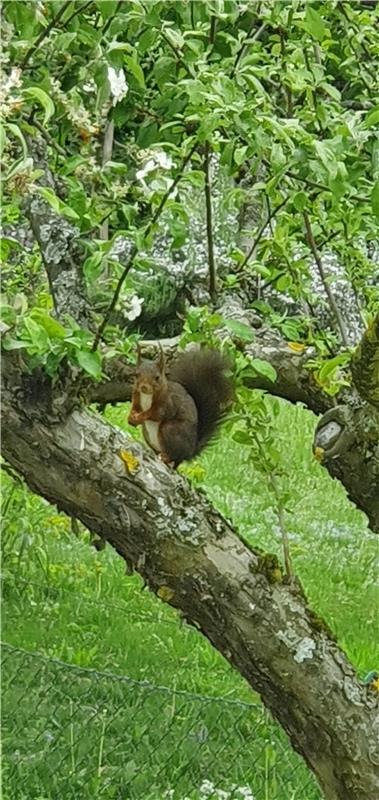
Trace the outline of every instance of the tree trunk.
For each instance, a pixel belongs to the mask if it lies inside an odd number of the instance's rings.
[[[143,447],[86,410],[73,410],[63,421],[58,419],[39,387],[37,378],[21,376],[16,357],[3,357],[3,456],[26,480],[30,488],[110,542],[128,564],[132,564],[158,596],[181,611],[239,671],[257,692],[288,734],[293,745],[314,772],[328,800],[372,800],[379,795],[379,771],[377,693],[361,684],[324,623],[310,610],[300,586],[286,584],[276,559],[246,546],[203,496],[191,489],[186,481],[149,454]]]

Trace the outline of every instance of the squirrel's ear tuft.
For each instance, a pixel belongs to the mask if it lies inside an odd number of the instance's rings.
[[[165,355],[162,347],[160,343],[159,344],[159,353],[158,364],[160,372],[163,373],[165,370],[165,365],[166,367],[165,360]]]

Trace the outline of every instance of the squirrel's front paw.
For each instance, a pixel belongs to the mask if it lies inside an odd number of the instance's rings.
[[[140,423],[140,421],[138,413],[133,412],[129,415],[128,420],[128,424],[135,427],[139,425]]]

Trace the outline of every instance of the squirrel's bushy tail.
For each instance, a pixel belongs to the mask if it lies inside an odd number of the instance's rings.
[[[215,432],[227,408],[231,404],[234,395],[232,379],[225,374],[229,367],[227,360],[217,350],[206,349],[197,351],[189,351],[180,355],[174,362],[169,374],[170,380],[180,383],[192,397],[196,405],[198,413],[198,441],[195,455],[206,445]]]

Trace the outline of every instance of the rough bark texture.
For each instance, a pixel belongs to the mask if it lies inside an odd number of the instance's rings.
[[[87,301],[82,271],[83,253],[79,240],[79,230],[56,213],[52,209],[40,196],[35,195],[29,199],[26,210],[35,238],[38,243],[48,278],[55,309],[57,316],[63,317],[68,314],[83,327],[90,327],[91,321],[91,311]]]
[[[315,432],[314,443],[315,454],[333,477],[339,479],[345,487],[350,498],[358,507],[366,513],[372,531],[379,534],[379,413],[375,408],[366,403],[355,406],[341,405],[330,410],[320,419]]]
[[[274,558],[246,546],[203,497],[135,442],[87,411],[75,410],[60,422],[45,404],[43,409],[38,385],[30,392],[30,376],[25,382],[15,357],[3,358],[3,454],[12,467],[25,477],[29,487],[84,523],[91,530],[108,540],[122,557],[139,571],[153,591],[182,612],[245,677],[287,732],[295,749],[300,752],[316,775],[328,800],[371,800],[379,795],[378,694],[361,684],[322,621],[311,612],[300,589],[285,584]]]
[[[315,430],[314,449],[316,456],[332,477],[340,480],[346,489],[349,497],[367,516],[371,529],[379,534],[379,414],[375,407],[361,399],[354,388],[341,393],[339,406],[333,407],[332,399],[319,388],[306,364],[314,354],[310,347],[299,354],[290,345],[271,331],[262,328],[255,332],[255,342],[243,345],[244,352],[254,358],[266,359],[276,369],[277,377],[274,383],[260,375],[246,381],[250,388],[264,389],[269,393],[286,399],[291,402],[301,402],[312,411],[323,414]],[[89,383],[87,392],[89,400],[101,405],[108,402],[124,402],[130,400],[134,368],[120,359],[112,359],[106,363],[107,382]],[[168,365],[177,351],[178,339],[161,340]],[[158,342],[145,342],[144,347],[149,355],[154,356]],[[364,385],[374,398],[375,383],[366,381]],[[367,374],[367,364],[362,376]]]
[[[309,348],[300,353],[293,350],[289,344],[271,331],[264,329],[255,332],[255,341],[248,344],[240,342],[239,346],[249,357],[267,360],[276,369],[277,379],[273,382],[261,375],[250,377],[246,382],[249,387],[266,390],[271,394],[288,400],[293,403],[300,402],[315,413],[323,413],[333,406],[331,399],[324,393],[314,380],[311,371],[306,368],[307,361],[314,356],[314,351]],[[90,385],[88,389],[90,401],[102,404],[106,402],[112,403],[123,402],[130,400],[134,367],[119,357],[105,363],[106,381]],[[168,365],[175,356],[178,347],[179,337],[168,339],[161,339],[158,343],[163,347]],[[152,358],[157,351],[158,341],[142,342],[143,350]]]
[[[352,372],[354,383],[361,396],[372,405],[379,409],[379,312],[376,317],[366,331],[352,359]]]

